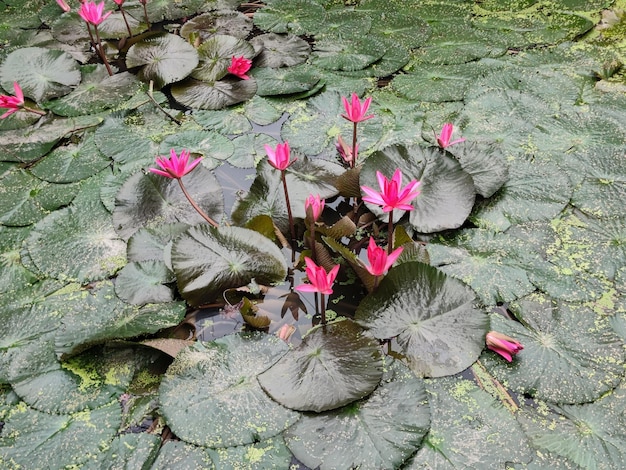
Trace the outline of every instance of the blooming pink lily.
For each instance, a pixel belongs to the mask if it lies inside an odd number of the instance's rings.
[[[68,12],[71,10],[71,7],[67,4],[65,0],[56,0],[57,4],[60,6],[63,11],[67,13]]]
[[[386,250],[378,246],[377,245],[372,237],[370,237],[369,244],[367,250],[367,255],[370,266],[366,267],[367,271],[374,276],[381,276],[385,274],[397,259],[403,251],[403,246],[396,249],[389,254],[387,254]]]
[[[88,2],[82,3],[77,13],[82,17],[84,21],[95,26],[101,24],[105,19],[109,17],[112,13],[111,11],[103,14],[105,3],[104,1],[98,4],[95,2]]]
[[[168,160],[166,157],[162,156],[156,158],[156,164],[162,168],[160,169],[150,168],[149,171],[156,174],[170,178],[179,179],[194,169],[199,164],[202,159],[201,157],[191,162],[189,160],[190,155],[188,151],[184,150],[181,151],[180,156],[177,155],[175,149],[170,149],[170,157]]]
[[[437,142],[441,148],[445,148],[452,145],[463,142],[467,139],[461,138],[450,142],[451,137],[453,132],[453,123],[445,123],[440,134],[436,136]]]
[[[400,209],[408,211],[413,210],[413,206],[408,203],[421,193],[417,188],[421,183],[416,180],[412,180],[402,189],[402,173],[400,169],[397,169],[390,181],[379,171],[376,172],[377,179],[380,187],[380,192],[366,186],[361,186],[362,191],[368,195],[362,198],[365,201],[382,206],[383,212],[390,212],[396,209]]]
[[[0,116],[0,119],[3,119],[16,112],[23,107],[24,103],[24,96],[21,88],[16,81],[13,85],[15,96],[9,95],[0,95],[0,108],[9,109],[4,114]]]
[[[319,266],[309,257],[305,257],[306,267],[305,272],[310,284],[303,284],[296,287],[296,290],[304,292],[318,292],[322,294],[333,294],[332,286],[340,267],[341,266],[335,265],[328,274],[323,267]]]
[[[264,146],[268,157],[269,163],[275,168],[282,171],[289,167],[295,160],[290,160],[290,148],[288,142],[282,144],[278,143],[275,149],[267,144]]]
[[[374,114],[365,116],[370,104],[372,99],[371,97],[367,98],[362,104],[356,93],[352,93],[351,102],[348,102],[347,98],[343,97],[342,98],[343,103],[346,113],[341,115],[344,118],[354,123],[360,122],[374,117]]]
[[[310,217],[313,221],[317,221],[321,214],[324,208],[325,200],[320,198],[319,194],[315,196],[309,195],[305,201],[305,208],[307,217]]]
[[[227,68],[228,72],[244,80],[248,80],[250,77],[246,74],[251,68],[252,61],[248,59],[243,56],[238,57],[232,56],[231,65]]]
[[[494,331],[489,331],[486,336],[486,343],[488,348],[505,358],[508,362],[512,362],[512,356],[524,349],[522,344],[510,337],[501,333]]]

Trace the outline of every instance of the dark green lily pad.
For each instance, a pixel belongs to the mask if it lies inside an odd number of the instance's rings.
[[[465,221],[473,207],[475,196],[474,183],[471,176],[463,170],[457,161],[435,149],[424,149],[418,146],[390,146],[369,156],[363,165],[360,175],[360,184],[380,191],[375,172],[379,171],[389,179],[398,168],[402,170],[403,178],[403,186],[413,179],[420,181],[420,195],[410,203],[415,209],[409,212],[409,222],[417,231],[430,233],[461,226]],[[388,220],[388,213],[384,213],[379,206],[366,202],[367,207],[384,221]],[[394,210],[394,220],[398,220],[406,211]]]
[[[43,413],[23,406],[14,408],[5,423],[0,441],[0,462],[11,463],[11,468],[64,468],[81,465],[93,455],[101,452],[101,446],[110,442],[117,432],[121,419],[120,404],[116,401],[97,409],[83,411],[68,415],[59,415]]]
[[[146,466],[152,463],[160,449],[161,439],[158,435],[146,433],[129,433],[118,435],[110,444],[105,452],[99,452],[95,458],[87,462],[83,468],[87,470],[105,470],[113,468],[139,469],[148,468]],[[165,441],[166,444],[173,441]]]
[[[495,234],[489,231],[478,229],[469,229],[459,233],[451,239],[436,239],[427,245],[431,263],[442,271],[468,284],[480,297],[483,303],[487,305],[494,305],[500,302],[510,302],[534,291],[535,287],[530,281],[526,271],[511,254],[509,248],[513,242],[506,234]]]
[[[317,414],[310,413],[305,415],[284,433],[287,444],[296,457],[310,468],[330,469],[335,468],[354,468],[367,469],[398,468],[419,446],[428,429],[430,420],[430,412],[422,379],[418,379],[401,363],[397,361],[385,365],[385,372],[381,384],[369,397],[334,411]]]
[[[5,225],[14,226],[23,226],[30,225],[40,220],[52,211],[69,204],[75,196],[79,189],[77,184],[52,184],[34,177],[27,171],[16,169],[0,176],[0,222]]]
[[[37,223],[26,242],[30,256],[38,268],[49,276],[69,281],[86,282],[103,279],[113,274],[125,264],[125,244],[114,231],[110,215],[98,200],[97,201],[90,204],[83,204],[79,206],[72,206],[53,212]]]
[[[273,438],[268,439],[248,445],[213,449],[209,448],[206,451],[211,457],[217,468],[224,469],[234,469],[242,467],[252,470],[282,470],[288,468],[292,459],[292,455],[286,446],[282,437],[278,436]]]
[[[338,408],[365,397],[377,387],[383,375],[383,366],[380,349],[377,341],[363,334],[363,329],[350,320],[345,320],[316,329],[307,335],[299,346],[285,355],[258,377],[259,382],[269,396],[284,406],[300,411],[311,411],[320,412]]]
[[[237,110],[231,109],[223,110],[195,110],[193,114],[193,119],[207,131],[215,131],[225,135],[240,135],[252,130],[252,126],[249,120]]]
[[[327,70],[338,71],[354,71],[363,69],[382,58],[385,52],[384,43],[380,42],[374,37],[363,36],[356,39],[323,39],[316,41],[313,52],[311,54],[311,64]]]
[[[311,24],[309,34],[314,35],[316,40],[323,39],[332,40],[353,39],[357,39],[368,35],[372,26],[372,18],[368,13],[354,9],[336,8],[328,8],[323,22],[316,24]]]
[[[258,374],[277,361],[287,350],[286,344],[276,337],[260,333],[243,335],[230,335],[209,343],[197,343],[179,353],[162,380],[159,392],[163,415],[167,423],[178,437],[188,442],[211,447],[227,447],[248,444],[275,436],[299,419],[299,414],[282,407],[267,397],[256,380]]]
[[[277,142],[274,138],[266,134],[253,134],[249,133],[236,138],[232,141],[235,146],[234,154],[228,159],[228,163],[237,168],[250,169],[254,169],[256,163],[267,156],[265,149],[265,145],[276,146]]]
[[[492,329],[514,337],[524,345],[524,350],[517,354],[511,364],[507,363],[493,353],[487,352],[484,356],[484,364],[500,381],[505,380],[511,390],[556,403],[582,403],[594,400],[613,388],[622,380],[624,355],[621,338],[614,333],[607,317],[600,317],[588,307],[554,300],[540,294],[534,294],[511,304],[512,311],[524,324],[508,321],[497,315],[492,316]]]
[[[323,7],[316,0],[275,0],[255,13],[254,18],[254,24],[262,30],[277,33],[291,33],[296,35],[305,34],[314,29],[325,20],[326,13]]]
[[[254,48],[246,41],[237,37],[226,35],[214,35],[198,48],[198,52],[200,63],[191,75],[194,79],[203,81],[209,84],[221,79],[228,74],[227,68],[231,65],[232,57],[244,57],[251,60],[255,55]]]
[[[0,271],[0,294],[11,291],[20,289],[37,281],[38,276],[29,270],[22,264],[21,259],[20,252],[23,242],[30,232],[30,228],[17,228],[0,226],[0,264],[3,268]]]
[[[225,289],[247,285],[252,279],[261,284],[269,284],[284,280],[287,273],[287,267],[280,249],[270,240],[258,233],[251,230],[235,226],[214,228],[202,223],[190,228],[174,240],[172,248],[172,261],[180,293],[190,304],[195,306],[210,302]]]
[[[174,149],[179,153],[183,150],[189,151],[192,155],[205,157],[202,165],[206,167],[213,167],[218,165],[220,161],[228,159],[234,153],[234,146],[228,138],[217,132],[194,130],[180,132],[167,136],[160,145],[160,154],[168,154],[170,149]]]
[[[67,94],[80,82],[81,78],[78,65],[70,55],[61,51],[38,47],[25,47],[14,51],[7,55],[0,66],[0,83],[5,90],[12,90],[14,81],[19,83],[25,96],[40,102]]]
[[[354,12],[358,12],[365,10],[372,19],[372,27],[368,34],[389,40],[406,49],[415,49],[425,44],[431,32],[430,26],[422,17],[419,13],[407,8],[403,8],[393,11],[385,11],[381,8],[373,9],[366,9],[362,3]]]
[[[229,35],[237,38],[244,39],[248,36],[252,29],[252,23],[251,19],[242,13],[237,11],[227,10],[218,10],[201,14],[184,23],[180,31],[180,35],[188,41],[192,43],[194,38],[198,37],[202,43],[214,35]]]
[[[54,183],[69,183],[81,181],[94,175],[111,164],[111,160],[100,152],[95,144],[94,133],[89,133],[83,137],[80,143],[75,144],[71,143],[56,148],[46,155],[47,156],[38,162],[30,169],[30,173],[42,180]]]
[[[151,227],[165,223],[172,223],[179,222],[191,225],[205,221],[193,208],[181,189],[178,180],[169,178],[154,174],[136,173],[127,180],[118,193],[113,214],[113,225],[122,238],[127,239],[140,228]],[[196,203],[214,220],[221,220],[223,213],[223,197],[221,188],[214,175],[200,164],[190,173],[183,177],[183,184]]]
[[[135,76],[125,72],[109,76],[103,65],[90,65],[82,68],[82,79],[80,84],[70,93],[58,99],[46,102],[44,106],[58,115],[71,117],[96,113],[115,108],[123,103],[136,93],[139,88],[139,83]]]
[[[475,295],[468,286],[432,267],[418,262],[407,262],[394,267],[382,280],[377,291],[365,297],[357,309],[355,320],[370,330],[371,334],[378,339],[397,338],[402,354],[407,357],[409,365],[417,375],[435,377],[454,374],[463,370],[474,362],[484,347],[484,336],[487,331],[489,322],[486,314],[475,306]]]
[[[137,305],[143,305],[149,303],[159,303],[170,302],[174,300],[174,292],[173,285],[176,279],[173,272],[166,265],[164,261],[152,261],[132,262],[128,264],[121,269],[117,276],[116,281],[115,293],[121,299],[130,304]]]
[[[286,234],[289,230],[289,224],[283,186],[281,180],[280,172],[273,168],[264,157],[257,167],[257,176],[253,183],[247,196],[237,202],[232,214],[233,221],[241,226],[258,215],[267,215],[271,217],[276,225]],[[321,198],[329,198],[337,194],[337,190],[333,184],[343,168],[336,163],[320,159],[299,158],[286,171],[286,178],[292,212],[293,217],[305,219],[305,199],[312,194],[319,194]]]
[[[142,67],[138,72],[138,78],[145,82],[153,81],[158,88],[168,84],[180,81],[189,75],[199,63],[198,53],[195,48],[179,36],[171,34],[164,33],[157,36],[152,36],[132,45],[126,54],[126,64],[127,68]]]
[[[478,388],[473,381],[457,378],[445,378],[425,381],[431,408],[431,428],[425,439],[424,444],[405,468],[409,470],[428,468],[442,468],[498,470],[512,464],[522,464],[530,461],[532,454],[525,435],[513,416],[504,406],[483,390]]]
[[[169,266],[169,254],[171,250],[171,243],[174,238],[189,228],[189,224],[179,223],[172,223],[170,224],[160,224],[152,228],[143,228],[138,230],[129,238],[127,246],[127,256],[129,262],[137,262],[154,260],[157,261],[165,261]]]
[[[294,35],[289,34],[285,35],[281,35],[274,33],[268,33],[255,36],[250,42],[255,49],[260,50],[260,52],[255,59],[255,67],[270,67],[274,68],[285,67],[291,67],[302,63],[306,61],[310,54],[310,45],[304,40]]]
[[[215,468],[206,450],[203,448],[188,444],[181,441],[169,440],[164,442],[160,449],[157,457],[150,468],[152,470],[169,470],[173,468],[182,468],[192,470],[213,470]]]
[[[193,79],[188,79],[183,82],[173,85],[171,91],[174,99],[183,105],[192,108],[216,110],[240,103],[252,98],[255,94],[257,90],[257,84],[254,78],[244,80],[234,77],[227,77],[213,83],[208,83]]]
[[[262,96],[285,95],[304,92],[313,89],[320,80],[321,75],[316,69],[308,65],[304,64],[303,65],[281,68],[260,68],[253,70],[252,75],[258,83],[258,95]]]

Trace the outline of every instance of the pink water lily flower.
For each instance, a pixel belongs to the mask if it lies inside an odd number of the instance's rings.
[[[63,11],[67,13],[68,12],[71,10],[71,7],[67,4],[65,0],[56,0],[57,4],[60,6]]]
[[[387,272],[403,251],[403,247],[400,247],[388,254],[386,250],[376,244],[374,238],[370,237],[369,244],[367,250],[367,255],[370,266],[366,267],[367,271],[374,276],[382,276]]]
[[[363,197],[363,201],[368,202],[382,206],[383,212],[390,212],[395,209],[399,209],[409,211],[413,210],[413,206],[408,203],[420,194],[418,187],[421,183],[416,180],[412,180],[402,189],[402,173],[400,169],[396,169],[390,181],[379,171],[376,172],[377,179],[380,187],[380,192],[366,186],[361,186],[362,191],[368,196]]]
[[[13,85],[15,96],[9,95],[0,95],[0,108],[9,109],[4,114],[0,116],[0,119],[3,119],[16,112],[23,107],[24,103],[24,96],[21,88],[16,81]]]
[[[341,135],[339,135],[336,145],[336,148],[342,159],[351,167],[352,167],[355,160],[355,156],[358,155],[358,143],[356,144],[354,152],[352,147],[346,144]]]
[[[524,349],[522,344],[510,337],[501,333],[494,331],[489,331],[486,336],[486,340],[487,348],[495,352],[505,358],[508,362],[512,362],[512,356],[515,355]]]
[[[288,142],[282,143],[283,144],[278,143],[275,149],[265,143],[265,149],[268,156],[269,163],[275,168],[282,171],[289,167],[295,160],[290,160],[290,148]]]
[[[313,221],[317,221],[321,214],[324,208],[325,204],[325,200],[320,198],[319,194],[315,196],[309,195],[305,201],[305,209],[307,217],[311,217]]]
[[[244,80],[248,80],[250,77],[246,74],[251,68],[252,61],[248,59],[243,56],[237,57],[233,56],[231,60],[231,65],[227,68],[228,72]]]
[[[328,274],[323,267],[319,266],[309,257],[305,257],[306,267],[305,272],[310,284],[302,284],[296,287],[297,290],[304,292],[318,292],[322,294],[332,294],[333,291],[332,286],[339,270],[340,266],[335,265]]]
[[[126,0],[113,0],[115,4],[116,3],[119,6],[121,6],[124,2]]]
[[[182,150],[179,157],[176,153],[175,149],[170,149],[170,159],[163,156],[156,157],[156,163],[161,169],[150,168],[149,171],[156,174],[170,178],[179,179],[194,169],[201,161],[202,157],[196,159],[189,163],[190,153],[186,150]]]
[[[88,2],[82,3],[77,13],[82,17],[84,21],[95,26],[100,24],[112,14],[111,11],[103,14],[105,3],[104,1],[98,4],[95,2]]]
[[[343,97],[342,98],[343,103],[346,113],[341,115],[344,118],[354,123],[355,123],[370,119],[374,117],[374,115],[365,115],[370,105],[372,99],[371,97],[367,98],[362,104],[359,99],[357,94],[353,93],[351,98],[351,102],[348,102],[347,98]]]
[[[467,139],[461,138],[450,142],[451,137],[453,132],[453,123],[445,123],[440,134],[436,136],[438,145],[442,148],[445,148],[452,145],[463,142]]]

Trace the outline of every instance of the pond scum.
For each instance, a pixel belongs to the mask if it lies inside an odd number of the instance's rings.
[[[624,63],[626,3],[622,0],[422,0],[276,0],[244,2],[237,0],[119,0],[102,2],[3,0],[0,11],[0,469],[410,469],[433,468],[508,469],[622,469],[626,460],[625,370],[626,312],[626,91]]]

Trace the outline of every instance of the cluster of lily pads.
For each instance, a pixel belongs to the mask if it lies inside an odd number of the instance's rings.
[[[460,468],[620,468],[624,459],[624,344],[626,340],[624,186],[625,100],[620,86],[623,13],[606,0],[444,2],[289,0],[243,3],[237,0],[116,0],[112,3],[15,0],[0,3],[0,87],[0,260],[0,466],[8,468],[289,468]],[[217,338],[207,332],[233,314],[244,322],[246,331]],[[602,29],[592,41],[571,43],[599,22]],[[194,320],[207,305],[221,312],[205,322]]]

